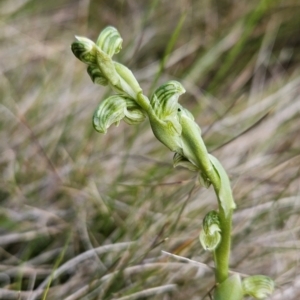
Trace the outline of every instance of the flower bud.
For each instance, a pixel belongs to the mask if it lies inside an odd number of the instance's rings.
[[[205,217],[203,221],[203,229],[200,233],[199,239],[202,246],[203,246],[204,250],[213,251],[216,249],[221,240],[221,237],[220,232],[221,232],[218,213],[215,211],[210,211]]]
[[[122,43],[123,41],[117,29],[111,26],[109,26],[104,29],[101,32],[96,42],[96,44],[100,49],[111,57],[115,54],[119,53],[122,48]]]
[[[83,37],[75,36],[76,40],[76,41],[72,43],[71,48],[74,55],[80,60],[86,64],[90,65],[94,65],[97,63],[96,56],[96,51],[97,47],[94,42],[93,43],[90,39]]]
[[[245,295],[249,295],[257,299],[264,299],[272,294],[274,290],[274,281],[270,278],[266,276],[262,275],[254,275],[256,276],[252,276],[245,278],[242,282],[243,290]]]

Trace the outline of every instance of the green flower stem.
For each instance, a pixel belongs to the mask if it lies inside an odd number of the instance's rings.
[[[231,242],[231,236],[232,214],[232,210],[226,215],[222,207],[219,202],[219,219],[221,231],[221,240],[217,248],[214,252],[215,268],[216,266],[215,272],[216,282],[221,283],[228,278],[229,262]]]
[[[199,139],[199,131],[198,127],[194,126],[191,120],[187,118],[181,118],[182,132],[182,137],[186,145],[193,145],[193,151],[190,151],[190,159],[195,161],[197,165],[208,178],[212,184],[217,195],[219,195],[220,187],[220,179],[217,173],[210,162],[208,154],[207,149],[200,135]],[[229,261],[231,240],[231,234],[232,212],[231,208],[227,214],[223,208],[221,201],[218,196],[219,216],[221,232],[221,239],[220,243],[217,248],[214,252],[214,257],[216,269],[215,274],[217,283],[220,283],[224,281],[228,278]]]
[[[197,165],[208,178],[212,184],[217,195],[219,195],[220,187],[220,179],[217,173],[213,167],[209,158],[208,154],[207,149],[200,135],[199,138],[199,127],[194,125],[195,123],[191,120],[187,118],[181,118],[182,132],[182,136],[185,145],[193,145],[192,151],[188,151],[189,153],[189,158],[197,164]],[[221,232],[221,241],[214,253],[216,269],[216,280],[219,284],[228,278],[228,271],[230,250],[231,236],[231,228],[232,210],[228,213],[225,212],[218,196],[219,212],[219,216]]]
[[[230,210],[226,213],[223,207],[219,198],[218,197],[219,215],[219,219],[221,231],[221,240],[217,248],[214,252],[215,270],[216,283],[221,283],[228,278],[229,262],[230,255],[231,241],[231,236],[232,216],[233,210]],[[220,181],[215,171],[207,174],[212,184],[217,195],[220,188]]]

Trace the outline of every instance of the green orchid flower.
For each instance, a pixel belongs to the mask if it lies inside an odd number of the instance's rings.
[[[101,133],[106,133],[108,128],[113,124],[118,125],[122,119],[130,125],[134,125],[139,123],[143,121],[146,117],[145,112],[139,107],[135,101],[122,95],[113,95],[102,101],[96,110],[93,117],[93,126],[95,130]]]
[[[227,216],[230,211],[236,207],[233,199],[228,176],[221,164],[215,157],[209,154],[202,138],[201,133],[201,129],[195,121],[192,114],[178,103],[179,96],[183,94],[185,90],[179,82],[175,81],[169,81],[156,90],[150,99],[150,103],[152,110],[148,111],[149,120],[154,134],[159,141],[160,141],[172,151],[176,153],[173,160],[174,166],[180,165],[186,167],[191,170],[199,172],[199,180],[205,187],[209,187],[212,183],[224,210]]]
[[[150,100],[152,110],[149,114],[150,123],[155,136],[160,141],[172,151],[178,153],[176,164],[182,163],[187,160],[190,164],[189,167],[191,170],[191,165],[205,173],[209,171],[213,172],[213,166],[208,157],[206,148],[202,140],[200,127],[195,123],[193,115],[186,109],[181,106],[178,102],[178,97],[186,91],[178,81],[169,81],[156,90]],[[178,158],[182,158],[179,161]]]
[[[220,232],[221,232],[219,217],[217,212],[216,211],[212,211],[207,214],[203,220],[203,229],[200,233],[199,238],[204,250],[213,251],[216,249],[219,244],[221,240],[221,236]]]
[[[160,87],[155,91],[150,100],[151,109],[148,110],[148,114],[151,127],[154,134],[157,139],[172,151],[183,155],[182,150],[182,140],[181,136],[182,132],[182,127],[180,124],[178,116],[178,110],[179,108],[178,99],[181,94],[185,93],[185,89],[183,87],[179,82],[175,81],[170,81]]]

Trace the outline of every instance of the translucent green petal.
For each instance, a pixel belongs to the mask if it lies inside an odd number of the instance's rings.
[[[123,41],[117,29],[111,26],[109,26],[104,29],[101,32],[96,42],[97,46],[100,47],[102,51],[103,51],[111,57],[122,49],[122,43]]]
[[[133,100],[129,98],[126,98],[126,110],[124,120],[127,124],[132,125],[138,124],[144,121],[146,117],[146,114],[137,103]]]
[[[101,133],[106,133],[108,128],[113,124],[114,124],[118,125],[120,121],[121,120],[125,117],[126,107],[126,101],[122,96],[118,95],[114,95],[102,101],[96,110],[93,117],[93,125],[96,131],[100,132]]]
[[[72,43],[71,48],[74,55],[80,60],[85,63],[89,65],[94,65],[97,63],[96,58],[96,48],[97,48],[94,42],[93,43],[90,39],[83,37],[75,36],[76,40],[76,41]]]
[[[218,213],[215,211],[210,211],[205,217],[203,221],[203,229],[200,233],[199,237],[201,245],[202,245],[205,250],[212,251],[216,249],[219,244],[221,240],[221,236],[220,234],[221,230],[220,226]]]
[[[274,281],[270,278],[266,276],[262,275],[254,275],[256,276],[251,276],[244,279],[242,283],[244,292],[245,295],[249,295],[255,298],[256,299],[264,299],[271,295],[273,293],[274,289]]]

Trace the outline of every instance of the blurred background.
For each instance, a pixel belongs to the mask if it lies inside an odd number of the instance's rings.
[[[114,25],[124,38],[123,49],[114,59],[126,65],[132,70],[146,94],[150,95],[157,86],[171,79],[180,81],[188,91],[180,99],[180,103],[191,111],[200,126],[209,151],[219,158],[230,176],[237,207],[233,222],[231,269],[247,275],[263,274],[272,277],[276,283],[276,289],[271,299],[300,299],[299,249],[300,223],[300,16],[300,2],[295,0],[231,0],[117,1],[73,0],[49,1],[27,0],[1,0],[0,5],[0,172],[0,299],[177,299],[209,299],[209,292],[214,286],[212,254],[203,251],[198,239],[203,217],[218,206],[213,191],[200,186],[195,173],[172,166],[172,153],[155,139],[147,120],[139,126],[129,126],[123,122],[117,127],[111,127],[105,136],[92,129],[92,115],[100,101],[112,93],[109,89],[92,83],[83,64],[75,58],[70,49],[75,34],[95,40],[105,26]],[[167,252],[196,261],[190,263],[162,252]]]

